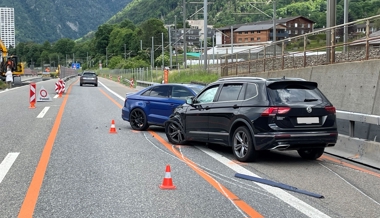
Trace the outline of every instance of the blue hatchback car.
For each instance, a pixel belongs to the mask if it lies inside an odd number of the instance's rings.
[[[160,84],[151,86],[132,94],[127,94],[122,111],[122,119],[129,122],[131,126],[134,130],[146,130],[151,125],[164,126],[164,122],[168,120],[170,116],[176,107],[185,103],[187,98],[197,95],[204,87],[203,85],[193,84]]]

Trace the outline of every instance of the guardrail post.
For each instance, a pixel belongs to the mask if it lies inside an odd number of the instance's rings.
[[[351,121],[350,119],[349,123],[350,121],[349,126],[349,135],[350,137],[354,137],[355,125],[355,121]]]

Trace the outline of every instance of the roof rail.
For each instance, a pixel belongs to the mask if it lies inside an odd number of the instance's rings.
[[[233,80],[242,80],[240,79],[248,80],[246,79],[259,80],[266,81],[266,80],[265,78],[257,77],[230,77],[226,78],[222,78],[217,81]]]
[[[308,81],[302,78],[290,77],[284,77],[286,76],[279,78],[268,78],[267,81],[274,81],[285,80],[289,80],[304,81]]]

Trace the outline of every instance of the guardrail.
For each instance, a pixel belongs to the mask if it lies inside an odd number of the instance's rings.
[[[355,122],[361,122],[369,124],[378,125],[380,125],[380,116],[353,112],[336,110],[336,117],[340,119],[348,120],[349,122],[349,135],[350,137],[354,137],[355,126]]]
[[[149,82],[140,80],[136,80],[136,86],[146,87],[151,86],[156,84],[160,84],[159,83],[153,82]],[[125,79],[123,80],[130,84],[131,82],[131,80],[127,79]]]

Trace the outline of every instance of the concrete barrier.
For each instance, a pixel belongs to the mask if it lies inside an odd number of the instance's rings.
[[[338,138],[337,144],[333,147],[326,148],[325,151],[332,154],[361,163],[378,168],[380,168],[380,143],[371,141],[367,141],[363,139],[355,138],[340,134]]]

